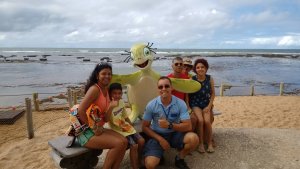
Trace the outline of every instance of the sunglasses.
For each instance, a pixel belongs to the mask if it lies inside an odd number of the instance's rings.
[[[182,66],[184,64],[182,63],[174,63],[175,66]]]
[[[108,65],[108,66],[112,67],[112,64],[107,62],[101,62],[97,65],[100,66],[104,66]]]
[[[170,88],[170,85],[166,84],[167,85],[160,85],[159,84],[158,89],[162,90],[163,88],[167,89]]]
[[[193,66],[192,65],[184,64],[183,66],[185,67],[192,68]]]

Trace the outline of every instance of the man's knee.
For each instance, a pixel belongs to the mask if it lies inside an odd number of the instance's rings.
[[[145,166],[147,169],[151,169],[156,168],[156,167],[159,163],[160,159],[156,157],[152,156],[147,156],[145,159]]]
[[[184,142],[185,144],[189,144],[191,146],[189,147],[194,147],[198,145],[199,143],[199,139],[197,135],[193,132],[189,132],[185,134],[184,138]]]

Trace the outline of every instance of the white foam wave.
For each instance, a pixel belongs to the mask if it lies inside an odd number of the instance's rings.
[[[41,53],[41,51],[1,51],[4,53],[25,53],[23,52],[32,53]]]
[[[155,53],[159,54],[168,54],[170,52],[166,52],[160,51]]]
[[[89,53],[89,50],[79,50],[80,53]]]
[[[98,52],[93,52],[96,53],[126,53],[123,51],[100,51]]]

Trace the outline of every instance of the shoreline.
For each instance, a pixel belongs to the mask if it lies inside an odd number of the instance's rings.
[[[67,100],[68,96],[68,89],[70,89],[74,90],[79,93],[79,99],[84,96],[84,83],[86,82],[81,82],[79,83],[70,85],[66,87],[65,86],[65,91],[63,91],[55,93],[36,93],[39,94],[39,100],[42,102],[48,102],[45,106],[58,104],[63,105],[69,104]],[[264,86],[274,87],[278,88],[279,93],[262,93],[262,91],[261,90],[255,91],[253,96],[250,95],[250,91],[251,85],[249,84],[250,85],[237,86],[225,83],[224,86],[223,96],[226,97],[248,97],[271,96],[279,96],[280,94],[280,83],[276,84],[267,85],[267,84]],[[23,94],[3,95],[0,94],[0,102],[2,100],[1,99],[6,100],[2,98],[9,97],[8,98],[9,102],[14,102],[9,105],[8,104],[2,105],[0,103],[0,111],[3,111],[19,109],[25,109],[25,98],[29,98],[32,99],[32,95],[35,93],[21,93]],[[296,89],[292,91],[283,91],[283,95],[281,96],[300,96],[300,89]],[[215,85],[216,96],[220,96],[220,89],[221,85]],[[123,99],[127,100],[127,97],[125,92],[123,94]],[[243,94],[234,94],[235,92],[241,93]],[[263,85],[257,85],[257,87],[261,87]],[[126,87],[125,85],[124,90],[125,91]],[[242,91],[241,88],[245,88]],[[255,88],[256,85],[252,86]],[[290,85],[288,84],[283,84],[286,85]],[[49,84],[49,86],[53,86],[51,85]],[[11,98],[14,97],[14,99]]]
[[[199,52],[199,54],[188,54],[190,53],[182,54],[183,53],[176,54],[176,52],[172,53],[174,54],[170,54],[166,55],[162,53],[160,53],[156,54],[161,56],[155,56],[154,60],[163,60],[168,59],[179,56],[180,57],[190,57],[188,58],[205,57],[203,58],[212,57],[214,58],[219,57],[247,57],[245,58],[256,57],[268,58],[272,59],[274,58],[291,59],[296,59],[296,60],[300,59],[300,53],[269,53],[249,52]],[[22,56],[13,55],[15,56],[6,56],[0,55],[2,59],[1,58],[0,63],[4,64],[7,63],[47,63],[48,59],[42,55],[37,58],[33,59],[29,56],[23,56],[23,59],[19,58]],[[98,61],[92,61],[87,57],[86,59],[84,56],[80,56],[76,58],[78,59],[82,59],[83,63],[84,62],[98,63]],[[110,57],[106,57],[112,62],[113,63]],[[73,56],[71,55],[60,55],[63,56]],[[56,61],[50,59],[50,62]],[[102,57],[101,56],[100,61],[104,58]],[[51,55],[50,55],[46,57],[50,57],[51,59]]]

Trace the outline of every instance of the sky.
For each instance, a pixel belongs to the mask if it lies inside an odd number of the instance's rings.
[[[177,0],[83,0],[0,0],[0,47],[32,47],[67,48],[129,48],[133,43],[146,42],[153,42],[157,48],[180,48],[203,49],[300,49],[300,0]]]

